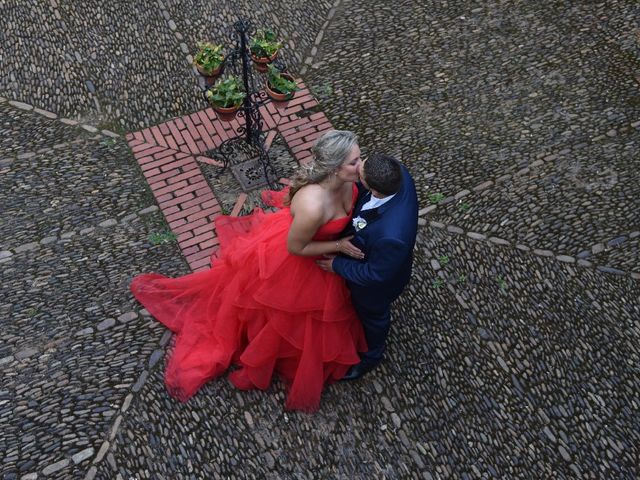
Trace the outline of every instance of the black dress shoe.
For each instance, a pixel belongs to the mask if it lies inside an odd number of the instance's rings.
[[[341,381],[349,381],[356,380],[360,378],[375,368],[380,362],[374,362],[376,363],[369,362],[365,362],[361,361],[361,362],[351,367],[347,372],[344,377],[342,377]]]

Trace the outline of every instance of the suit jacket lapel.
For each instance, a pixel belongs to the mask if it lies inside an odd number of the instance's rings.
[[[369,223],[370,223],[376,219],[379,215],[378,208],[374,208],[374,209],[365,210],[360,212],[358,216],[364,219]]]
[[[353,217],[359,216],[362,206],[369,200],[371,195],[370,192],[365,190],[365,191],[362,195],[361,194],[357,200],[353,215]]]

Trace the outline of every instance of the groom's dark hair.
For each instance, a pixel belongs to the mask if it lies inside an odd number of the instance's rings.
[[[392,156],[378,153],[373,153],[364,164],[364,179],[369,188],[387,196],[397,193],[401,189],[403,175],[399,161]]]

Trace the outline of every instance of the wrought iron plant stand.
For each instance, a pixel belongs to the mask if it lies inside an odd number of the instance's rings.
[[[267,102],[271,101],[264,90],[260,89],[253,71],[248,42],[248,37],[253,29],[252,24],[246,19],[242,18],[233,25],[237,45],[225,59],[223,72],[241,76],[246,95],[240,109],[232,115],[239,119],[240,125],[236,131],[237,135],[223,142],[217,149],[207,152],[208,155],[221,161],[222,165],[215,176],[222,174],[227,168],[231,170],[245,192],[261,187],[268,186],[272,188],[276,188],[277,173],[269,157],[263,137],[263,120],[259,109]],[[278,59],[274,63],[280,71],[286,71],[286,66],[282,60]],[[262,169],[263,176],[251,178],[248,172]],[[209,86],[205,86],[203,93],[206,101]]]

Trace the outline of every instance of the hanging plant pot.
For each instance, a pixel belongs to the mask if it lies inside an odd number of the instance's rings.
[[[256,65],[256,69],[260,72],[266,72],[268,64],[274,61],[278,54],[278,50],[274,54],[269,57],[257,57],[252,54],[251,56]]]
[[[266,91],[268,96],[273,100],[279,102],[287,101],[293,98],[295,94],[295,91],[291,91],[286,93],[282,93],[279,91],[273,88],[269,81],[266,84]],[[291,75],[286,73],[282,73],[281,76],[286,79],[290,81],[295,83],[295,79]]]
[[[236,76],[232,76],[218,82],[214,86],[204,92],[205,97],[215,111],[221,114],[231,114],[237,111],[243,103],[246,95],[242,88],[240,78]]]
[[[255,35],[251,38],[249,45],[249,50],[259,72],[266,72],[266,65],[273,61],[276,57],[279,49],[284,45],[278,41],[276,32],[269,28],[258,30]]]
[[[195,64],[196,68],[200,74],[208,79],[213,79],[218,76],[219,76],[223,69],[224,64],[221,64],[216,68],[212,70],[206,70],[198,64]]]
[[[224,65],[225,57],[222,52],[224,46],[220,45],[216,45],[210,42],[197,42],[198,50],[193,58],[193,63],[200,74],[206,78],[208,82],[220,74]]]
[[[214,110],[220,114],[225,115],[233,114],[234,113],[238,111],[242,105],[240,102],[240,104],[229,107],[222,107],[212,103],[211,105]]]

